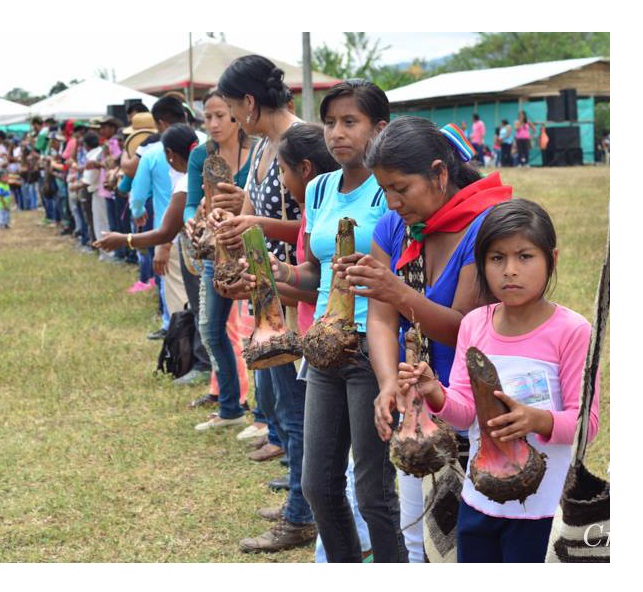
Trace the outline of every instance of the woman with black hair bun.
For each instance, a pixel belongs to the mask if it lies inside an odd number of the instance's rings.
[[[301,223],[301,209],[282,183],[277,158],[278,146],[283,132],[302,121],[288,108],[292,93],[283,80],[284,72],[268,59],[259,55],[247,55],[234,60],[220,77],[217,88],[222,94],[233,116],[247,134],[261,138],[253,153],[248,181],[245,190],[230,184],[218,184],[223,194],[213,197],[213,206],[217,206],[217,200],[242,200],[241,215],[220,222],[212,215],[208,221],[218,232],[218,240],[230,247],[242,247],[241,233],[255,225],[260,225],[266,238],[267,248],[280,261],[295,263],[295,246]],[[311,509],[302,492],[301,479],[303,452],[303,426],[305,395],[305,384],[297,379],[297,370],[293,363],[255,371],[255,396],[261,411],[276,428],[284,449],[271,441],[249,455],[251,460],[262,461],[287,454],[290,472],[288,498],[282,511],[272,518],[278,521],[275,526],[259,536],[242,539],[240,545],[245,552],[278,551],[314,542],[317,533]],[[241,280],[228,288],[217,284],[215,288],[225,298],[248,299],[251,295],[245,290],[245,281]],[[278,289],[282,305],[295,306],[301,291],[279,282]]]

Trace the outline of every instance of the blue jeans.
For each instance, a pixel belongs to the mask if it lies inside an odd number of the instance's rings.
[[[23,186],[23,194],[25,201],[26,205],[26,209],[36,209],[38,206],[38,200],[37,183],[29,183],[24,185]]]
[[[255,394],[258,404],[268,420],[275,424],[283,446],[287,453],[289,464],[289,491],[284,516],[288,521],[296,524],[313,523],[313,516],[309,505],[303,494],[301,481],[304,449],[304,413],[306,397],[306,388],[304,382],[296,380],[297,374],[294,362],[261,370],[255,371]]]
[[[213,283],[214,270],[212,261],[206,261],[201,279],[199,294],[199,330],[203,344],[210,358],[212,367],[215,371],[219,388],[219,416],[225,419],[237,418],[244,415],[244,411],[240,404],[240,385],[236,367],[236,360],[232,344],[228,336],[226,326],[232,305],[234,301],[221,296],[214,290]]]
[[[307,382],[304,435],[304,461],[302,483],[304,494],[311,505],[326,554],[329,562],[362,563],[361,545],[351,507],[346,495],[346,471],[351,447],[355,464],[355,488],[360,512],[368,526],[375,562],[408,562],[408,556],[400,526],[400,509],[395,487],[395,470],[389,459],[389,445],[380,439],[374,426],[374,401],[379,392],[378,383],[367,356],[366,337],[361,336],[360,343],[361,353],[354,364],[349,364],[330,371],[321,371],[310,366],[306,378]]]
[[[154,276],[153,268],[154,248],[150,247],[142,250],[135,250],[139,266],[139,280],[143,283],[148,283]],[[148,198],[145,203],[145,208],[147,215],[147,220],[144,226],[139,228],[135,224],[130,211],[130,229],[126,232],[131,232],[134,234],[138,232],[145,232],[153,229],[154,218],[152,198]]]
[[[460,504],[457,522],[457,563],[544,563],[552,524],[553,518],[529,519],[514,519],[493,517],[480,512],[466,504],[463,499]]]

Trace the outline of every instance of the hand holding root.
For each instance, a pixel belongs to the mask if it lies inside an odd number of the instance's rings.
[[[438,380],[429,366],[426,362],[422,361],[414,366],[404,362],[400,363],[398,367],[398,386],[402,395],[406,395],[411,386],[415,386],[419,395],[426,399],[433,408],[440,410],[444,403],[445,396]]]

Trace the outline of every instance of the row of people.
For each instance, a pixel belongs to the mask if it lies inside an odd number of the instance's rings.
[[[105,249],[167,244],[185,228],[190,233],[193,209],[202,196],[199,161],[210,148],[222,155],[235,173],[235,184],[221,184],[211,203],[229,214],[208,219],[222,243],[238,247],[243,231],[259,223],[265,234],[282,305],[298,307],[301,333],[325,313],[333,271],[343,275],[353,287],[360,348],[355,362],[329,372],[303,363],[299,371],[292,363],[254,371],[256,412],[274,434],[266,445],[284,450],[290,467],[286,505],[259,513],[276,524],[261,535],[240,541],[244,551],[276,551],[310,543],[318,533],[325,558],[332,562],[362,562],[366,546],[376,562],[424,561],[421,518],[424,508],[420,481],[396,471],[389,458],[390,438],[404,408],[403,396],[410,383],[417,386],[431,412],[453,424],[474,452],[478,429],[472,394],[466,378],[465,350],[474,345],[500,362],[501,380],[541,373],[548,378],[537,409],[510,392],[497,394],[511,411],[495,420],[493,437],[504,441],[525,436],[551,459],[542,487],[524,503],[494,504],[474,489],[466,476],[458,518],[458,561],[543,561],[553,514],[561,493],[576,422],[584,356],[591,333],[587,320],[545,297],[558,257],[554,228],[548,214],[534,202],[515,198],[496,172],[484,177],[468,163],[475,153],[459,128],[451,124],[441,130],[424,118],[400,117],[391,122],[387,98],[378,86],[363,80],[347,80],[330,89],[320,104],[321,127],[303,122],[288,107],[290,96],[280,69],[261,55],[235,59],[220,78],[216,96],[220,117],[259,141],[252,147],[236,130],[236,145],[212,134],[215,143],[200,149],[197,135],[180,119],[152,110],[162,138],[154,162],[145,151],[134,170],[129,206],[136,223],[144,222],[144,200],[153,198],[156,229],[141,233],[105,233],[96,245]],[[179,263],[197,282],[204,298],[196,300],[200,331],[219,379],[218,412],[205,422],[213,429],[242,425],[244,413],[233,378],[239,372],[225,342],[225,325],[236,300],[248,300],[255,278],[246,274],[232,287],[215,283],[205,268],[199,276],[190,271],[190,261],[177,246]],[[162,160],[183,175],[161,206],[148,178],[149,191],[140,191],[140,172]],[[416,369],[405,364],[401,337],[411,322],[418,322],[425,337],[424,362]],[[356,220],[356,255],[335,261],[336,224],[344,216]],[[589,436],[596,434],[598,401],[594,399]],[[369,538],[357,530],[363,519]],[[238,174],[248,164],[246,183]],[[348,501],[354,490],[357,509]]]
[[[494,437],[505,439],[529,436],[536,448],[552,454],[544,487],[525,505],[493,507],[465,483],[460,513],[458,551],[461,561],[481,561],[480,538],[489,539],[483,560],[542,561],[565,470],[565,453],[554,454],[558,446],[569,453],[578,409],[578,393],[590,330],[587,320],[544,297],[557,257],[554,229],[546,213],[533,202],[511,199],[511,188],[504,186],[497,173],[483,177],[468,164],[473,150],[455,125],[439,130],[425,119],[401,117],[389,124],[388,102],[379,87],[362,80],[345,81],[328,91],[319,108],[327,150],[340,167],[304,183],[305,165],[290,167],[281,152],[307,126],[288,109],[283,73],[264,57],[251,56],[234,61],[221,77],[218,88],[233,117],[248,135],[259,137],[246,187],[222,187],[223,194],[212,198],[243,203],[239,215],[209,219],[224,244],[238,247],[242,232],[258,223],[264,229],[283,305],[305,300],[299,292],[317,293],[314,320],[325,312],[333,270],[344,274],[355,287],[360,354],[356,362],[331,372],[308,366],[303,382],[292,363],[255,372],[255,386],[260,408],[279,429],[290,467],[289,497],[284,507],[263,515],[278,519],[277,525],[261,535],[241,542],[246,551],[278,550],[307,542],[317,527],[328,561],[362,561],[362,545],[346,493],[349,453],[354,459],[354,485],[360,514],[367,525],[375,562],[423,560],[422,539],[404,527],[396,490],[396,474],[388,455],[388,442],[403,405],[401,397],[412,369],[403,366],[398,377],[399,337],[410,320],[420,323],[434,371],[446,387],[450,376],[458,377],[458,384],[445,392],[457,402],[458,412],[443,415],[458,428],[476,434],[473,398],[461,383],[466,349],[472,344],[499,356],[511,355],[501,347],[506,338],[541,356],[533,360],[533,368],[547,367],[550,390],[544,394],[547,410],[537,409],[501,394],[512,411],[496,421]],[[334,263],[336,222],[346,216],[356,219],[357,255]],[[254,279],[248,275],[233,286],[214,285],[221,297],[247,300]],[[418,500],[418,485],[397,474],[401,499]],[[443,413],[447,400],[426,389],[424,394],[433,413]],[[222,410],[211,421],[218,427],[238,424]],[[295,245],[306,217],[299,261],[286,244]],[[592,437],[597,430],[597,402],[595,398],[591,426]],[[510,372],[528,372],[532,366],[519,367],[509,360]],[[302,204],[294,198],[301,184],[305,187]],[[476,329],[462,332],[465,317]],[[486,292],[478,291],[480,278],[486,278]],[[478,235],[491,237],[481,245]]]

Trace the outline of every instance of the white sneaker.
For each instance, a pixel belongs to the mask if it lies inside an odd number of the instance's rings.
[[[258,427],[253,424],[247,427],[236,436],[237,440],[252,439],[250,438],[261,437],[268,435],[268,426],[262,423],[262,427]]]
[[[245,416],[241,416],[237,418],[226,419],[218,416],[218,414],[211,414],[207,421],[200,423],[195,426],[195,430],[200,431],[216,428],[231,426],[242,425],[246,423]]]

